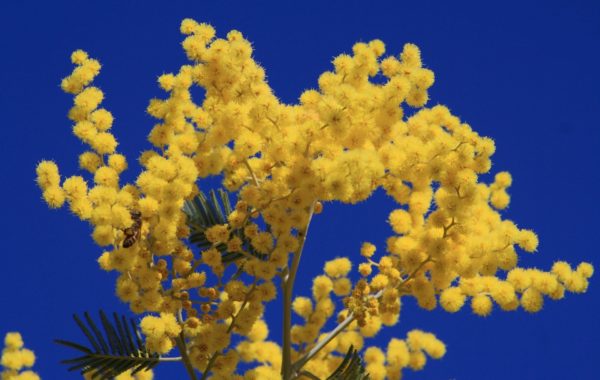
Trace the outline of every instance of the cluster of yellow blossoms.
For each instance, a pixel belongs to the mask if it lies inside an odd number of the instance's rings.
[[[294,325],[292,331],[292,340],[300,349],[294,352],[294,358],[299,358],[312,348],[316,343],[326,339],[327,334],[320,333],[335,311],[335,300],[330,296],[342,297],[357,293],[356,289],[364,285],[357,284],[353,293],[351,283],[348,277],[352,264],[348,258],[340,257],[325,263],[324,270],[325,274],[313,278],[312,299],[305,297],[296,297],[293,303],[293,309],[305,322],[304,326]],[[402,375],[402,369],[422,370],[426,362],[425,352],[432,358],[439,359],[445,354],[445,345],[432,334],[417,330],[409,331],[407,340],[391,339],[385,353],[378,347],[370,346],[363,352],[367,371],[372,379],[376,380],[388,378],[399,379]],[[303,368],[319,378],[327,378],[341,363],[345,355],[351,347],[357,350],[365,349],[365,338],[372,338],[385,326],[391,326],[397,323],[400,304],[397,297],[397,310],[394,314],[387,310],[381,313],[374,312],[363,320],[357,319],[348,324],[346,328],[332,339]],[[337,314],[337,321],[342,322],[348,318],[348,310],[343,310]]]
[[[408,367],[414,370],[422,370],[426,363],[426,354],[435,359],[438,359],[445,355],[446,350],[445,345],[432,334],[417,330],[413,330],[408,332],[406,340],[402,340],[393,338],[389,341],[386,352],[377,347],[370,347],[365,350],[364,355],[364,359],[366,363],[366,369],[372,380],[379,380],[387,378],[394,379],[400,379],[402,376],[401,370]]]
[[[265,71],[252,58],[252,45],[236,30],[217,40],[213,27],[186,18],[181,25],[184,49],[192,64],[182,66],[177,73],[160,75],[157,82],[169,97],[151,100],[147,112],[158,120],[147,138],[153,147],[138,158],[143,169],[133,184],[120,184],[120,175],[128,166],[124,156],[116,152],[117,141],[111,133],[112,114],[100,106],[104,93],[91,84],[101,65],[82,51],[73,52],[74,72],[62,81],[62,89],[76,96],[69,117],[74,123],[73,133],[91,148],[79,156],[80,167],[93,174],[93,187],[80,175],[61,180],[56,164],[43,160],[37,168],[38,183],[49,206],[57,209],[67,200],[72,213],[93,225],[93,239],[107,249],[98,260],[102,269],[119,271],[115,293],[137,313],[160,313],[144,317],[141,324],[149,349],[165,355],[177,344],[187,347],[190,364],[201,372],[211,372],[215,379],[241,378],[236,372],[238,362],[260,362],[243,375],[248,379],[277,379],[290,368],[280,358],[288,348],[266,340],[269,331],[263,319],[264,304],[276,298],[275,278],[293,279],[311,216],[322,212],[322,201],[361,202],[381,186],[399,205],[388,215],[393,234],[387,241],[386,253],[375,259],[375,245],[365,242],[360,251],[365,261],[357,267],[361,278],[353,284],[348,277],[352,261],[341,257],[325,264],[325,274],[314,279],[312,299],[297,296],[291,307],[306,323],[291,327],[292,360],[298,360],[316,346],[321,351],[303,368],[323,378],[336,367],[349,347],[363,348],[363,337],[375,336],[381,326],[397,324],[402,296],[414,296],[422,308],[433,309],[439,303],[446,311],[457,312],[470,296],[472,310],[483,317],[491,312],[492,300],[505,310],[539,311],[544,295],[559,300],[565,291],[584,292],[594,268],[584,262],[574,269],[560,261],[548,272],[517,267],[517,246],[527,252],[535,252],[538,242],[536,234],[502,218],[498,211],[508,207],[511,175],[498,172],[492,185],[478,182],[478,175],[489,172],[495,147],[493,140],[480,136],[442,105],[425,108],[434,72],[422,67],[420,52],[414,44],[406,44],[400,56],[383,57],[386,48],[380,40],[354,44],[351,55],[341,54],[333,60],[334,71],[321,74],[318,89],[303,91],[298,106],[280,103],[265,80]],[[182,205],[198,195],[197,180],[221,173],[226,190],[240,194],[226,224],[215,225],[205,232],[211,248],[197,253],[187,243],[190,232]],[[372,346],[365,351],[365,359],[372,378],[400,378],[402,368],[422,369],[427,354],[435,359],[444,355],[445,347],[431,334],[411,330],[406,340],[391,340],[386,353]],[[344,309],[337,312],[338,321],[348,320],[347,328],[320,348],[327,320],[337,313],[332,295],[343,298]],[[206,90],[202,104],[195,104],[189,89],[196,84]],[[232,263],[224,263],[218,245],[243,257]],[[253,257],[235,231],[239,231],[264,258]],[[419,110],[409,117],[404,116],[403,103]],[[236,349],[231,348],[233,334],[238,334]],[[501,271],[508,273],[505,279],[496,276]],[[133,244],[123,244],[134,235]],[[142,215],[137,226],[134,215]]]
[[[1,380],[39,380],[40,378],[36,373],[30,370],[20,371],[24,368],[31,367],[35,364],[35,356],[32,351],[23,347],[24,345],[21,335],[17,332],[10,332],[5,335],[4,344],[5,346],[3,350],[0,363],[4,370],[0,374]]]

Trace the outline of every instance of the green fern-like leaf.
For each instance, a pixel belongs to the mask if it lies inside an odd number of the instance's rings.
[[[56,339],[55,342],[83,353],[83,355],[70,359],[62,360],[61,363],[69,365],[68,371],[79,370],[82,374],[90,372],[93,379],[111,379],[123,372],[131,369],[133,373],[154,368],[159,362],[159,355],[149,353],[144,346],[141,334],[134,320],[114,313],[112,322],[104,312],[100,310],[101,329],[97,326],[88,313],[84,313],[85,323],[77,315],[73,316],[74,320],[88,340],[90,347],[66,340]]]
[[[212,245],[206,237],[205,231],[214,225],[227,223],[227,217],[233,211],[229,197],[228,192],[222,189],[218,189],[218,196],[214,190],[210,190],[208,199],[202,191],[192,201],[186,201],[183,209],[187,216],[187,223],[191,230],[189,240],[201,250],[209,249]],[[250,242],[250,239],[246,237],[242,229],[235,229],[232,234],[239,237],[243,242],[242,246],[244,250],[254,257],[263,260],[267,258],[267,256],[256,251]],[[231,263],[245,256],[241,252],[228,252],[225,244],[221,243],[215,247],[221,252],[223,264]]]
[[[369,380],[369,376],[364,367],[361,359],[357,352],[352,345],[348,351],[342,362],[338,367],[326,380]]]

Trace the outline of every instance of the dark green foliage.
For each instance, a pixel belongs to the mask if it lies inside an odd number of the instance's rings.
[[[342,362],[338,367],[326,380],[368,380],[369,376],[364,367],[361,359],[354,347],[351,345],[348,351]]]
[[[229,199],[228,192],[222,189],[218,189],[218,197],[214,190],[210,190],[209,200],[202,191],[191,201],[186,201],[183,209],[188,218],[187,223],[191,231],[189,240],[201,250],[208,250],[212,245],[206,238],[205,231],[214,225],[227,223],[227,217],[233,210]],[[252,246],[249,239],[245,236],[242,228],[232,231],[232,235],[237,236],[243,241],[243,249],[251,255],[259,259],[264,260],[267,256],[256,251]],[[227,248],[225,244],[221,243],[215,247],[222,253],[222,262],[226,264],[244,257],[243,253],[235,252],[227,252]]]
[[[125,316],[120,316],[113,312],[113,321],[109,319],[104,312],[100,310],[101,329],[96,325],[87,312],[84,313],[85,323],[76,315],[73,316],[76,323],[86,337],[91,347],[64,340],[56,339],[56,343],[72,348],[83,353],[85,355],[61,361],[61,363],[72,365],[67,369],[71,371],[80,370],[82,374],[87,372],[91,372],[93,379],[111,379],[123,372],[131,369],[135,373],[142,370],[151,369],[159,363],[159,355],[149,353],[145,348],[140,331],[133,319],[127,320]]]

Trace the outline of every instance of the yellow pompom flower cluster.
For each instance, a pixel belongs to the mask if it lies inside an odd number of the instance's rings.
[[[491,192],[490,195],[490,202],[494,208],[501,210],[507,207],[510,201],[510,197],[506,191],[506,190],[512,183],[512,178],[509,172],[500,172],[496,174],[494,183],[490,187]]]
[[[495,302],[504,310],[539,311],[545,297],[561,299],[565,291],[584,293],[594,267],[584,262],[575,269],[559,261],[550,272],[517,267],[518,251],[536,252],[539,238],[533,231],[521,228],[500,214],[509,204],[510,173],[500,171],[491,184],[481,183],[478,176],[489,172],[496,145],[441,105],[426,107],[435,74],[423,66],[420,49],[407,43],[399,56],[384,56],[386,46],[378,40],[353,45],[351,54],[342,54],[333,59],[333,70],[320,75],[317,88],[304,91],[295,105],[281,103],[267,83],[264,69],[252,58],[252,44],[234,29],[221,39],[210,25],[187,19],[181,23],[182,46],[190,61],[176,72],[160,75],[158,84],[169,96],[151,100],[146,111],[157,120],[147,138],[152,146],[138,158],[143,169],[132,184],[120,185],[120,174],[128,167],[126,158],[116,152],[117,141],[112,134],[112,113],[100,107],[104,94],[91,84],[101,65],[80,49],[71,56],[76,69],[61,84],[63,90],[76,96],[69,117],[75,124],[72,132],[91,148],[79,156],[79,165],[92,175],[93,187],[81,176],[68,177],[62,184],[57,165],[43,160],[37,167],[37,182],[49,207],[59,208],[67,201],[72,212],[92,224],[95,243],[107,248],[98,260],[101,269],[119,271],[115,293],[137,313],[158,313],[144,317],[142,327],[152,351],[169,353],[178,334],[183,334],[192,367],[222,379],[239,378],[235,373],[238,361],[259,363],[243,375],[249,379],[290,378],[292,362],[312,355],[305,368],[320,377],[328,377],[351,345],[358,349],[383,326],[398,324],[402,296],[414,297],[422,308],[430,310],[439,306],[454,313],[469,303],[474,314],[489,315]],[[293,297],[292,290],[311,217],[322,213],[324,200],[354,204],[366,200],[380,187],[398,204],[387,217],[392,231],[383,252],[376,254],[375,244],[365,242],[360,249],[359,278],[353,285],[348,276],[353,263],[348,257],[326,262],[323,274],[313,279],[312,298]],[[198,180],[220,174],[227,190],[239,193],[233,212],[204,232],[209,247],[196,254],[189,245],[190,232],[183,206],[198,194]],[[426,353],[434,358],[443,356],[444,345],[426,333],[414,332],[404,341],[394,341],[387,353],[370,350],[372,373],[398,379],[402,367],[423,368]],[[269,331],[263,319],[265,304],[276,297],[275,279],[281,278],[286,331],[282,347],[266,340]],[[331,339],[322,337],[326,323],[336,312],[336,296],[346,308],[336,315],[345,328]],[[192,86],[204,88],[205,96],[201,103],[191,97]],[[291,325],[291,309],[304,320],[304,324]],[[230,348],[232,333],[241,336],[237,351]],[[225,253],[239,258],[232,262],[223,259]],[[405,107],[418,108],[406,118]],[[371,81],[379,73],[385,80]]]
[[[57,165],[51,161],[41,161],[36,168],[38,186],[40,187],[43,192],[43,197],[50,208],[61,208],[65,201],[65,193],[60,186],[60,177]]]
[[[0,375],[3,380],[40,380],[40,377],[34,372],[30,370],[23,370],[23,368],[33,367],[35,360],[35,355],[32,351],[23,347],[24,345],[21,335],[17,332],[10,332],[6,334],[4,341],[4,347],[0,361],[0,363],[3,369]]]
[[[81,92],[85,86],[89,84],[99,72],[101,67],[100,63],[96,60],[89,58],[87,53],[81,50],[78,50],[72,53],[71,58],[72,63],[76,65],[76,68],[71,76],[63,79],[61,83],[61,87],[66,93],[77,94]]]
[[[123,274],[117,279],[116,292],[120,299],[130,304],[132,310],[138,313],[151,311],[156,312],[173,313],[182,306],[181,291],[202,287],[206,278],[202,272],[190,273],[192,252],[179,241],[187,234],[182,210],[183,198],[191,196],[197,176],[197,170],[192,159],[186,156],[175,146],[168,151],[169,155],[165,157],[155,152],[144,152],[141,160],[147,170],[139,176],[136,184],[119,185],[120,175],[127,167],[126,157],[116,152],[117,141],[111,132],[114,117],[106,109],[98,108],[104,96],[101,90],[90,85],[100,69],[100,64],[87,56],[85,52],[79,50],[73,53],[72,60],[76,67],[72,74],[63,80],[62,89],[75,95],[74,104],[69,113],[69,117],[74,123],[73,134],[92,148],[79,156],[80,167],[91,174],[94,186],[88,189],[88,182],[81,176],[68,177],[61,185],[57,166],[53,162],[44,161],[39,164],[37,170],[38,183],[44,193],[44,198],[51,207],[60,207],[66,200],[69,204],[71,211],[83,220],[89,221],[94,227],[92,236],[98,245],[113,247],[101,255],[98,261],[102,269],[119,271]],[[167,261],[153,260],[153,254],[170,254],[174,271],[182,278],[173,279],[172,290],[167,293],[162,285],[168,276]],[[165,336],[155,336],[150,342],[157,352],[167,352],[173,345]],[[134,216],[137,212],[141,215],[134,223]],[[125,245],[126,238],[136,239]]]
[[[402,378],[402,369],[409,368],[415,371],[422,370],[426,364],[427,358],[426,354],[434,359],[439,359],[444,356],[446,352],[446,348],[443,342],[439,341],[433,334],[424,332],[420,330],[413,330],[407,333],[407,338],[404,340],[394,338],[389,341],[386,352],[377,347],[370,347],[365,350],[364,358],[366,365],[366,369],[370,376],[373,380],[396,379]]]
[[[291,334],[292,343],[297,344],[308,344],[313,343],[318,337],[321,330],[327,321],[334,313],[335,309],[335,305],[331,296],[334,289],[334,279],[326,275],[321,275],[313,278],[312,295],[313,301],[305,297],[296,297],[292,304],[293,311],[305,320],[305,325],[292,325]],[[327,263],[325,267],[331,269],[332,265],[337,271],[341,261],[338,259]],[[341,277],[335,281],[346,280],[348,279]],[[344,264],[341,264],[342,270]]]
[[[245,379],[280,379],[281,363],[281,348],[277,343],[266,340],[268,333],[268,329],[265,322],[261,319],[255,323],[254,331],[248,336],[249,340],[241,342],[236,349],[239,354],[239,361],[249,363],[257,362],[258,366],[247,371],[243,374]]]
[[[314,277],[312,300],[306,297],[296,297],[292,305],[293,311],[305,320],[305,325],[294,325],[291,332],[292,342],[298,346],[298,351],[293,352],[295,356],[300,357],[322,342],[327,336],[322,331],[326,324],[334,314],[336,307],[336,303],[332,295],[343,298],[346,307],[348,307],[347,301],[356,296],[356,289],[351,296],[352,284],[348,277],[351,267],[351,263],[348,258],[343,257],[331,260],[325,263],[324,268],[325,275]],[[390,318],[386,310],[382,315],[375,311],[372,316],[367,313],[350,321],[344,330],[340,332],[311,359],[305,366],[309,372],[321,378],[325,378],[339,366],[344,356],[351,347],[360,351],[364,345],[364,339],[374,337],[379,332],[383,325],[390,325],[395,323],[398,319]],[[343,310],[337,313],[337,323],[342,322],[349,317],[348,310]],[[365,306],[377,308],[377,302],[371,303],[367,300]],[[355,286],[359,289],[366,285],[363,281]],[[374,250],[374,246],[366,246],[370,250]],[[358,310],[354,309],[355,315],[359,314]],[[372,297],[370,301],[376,301]]]
[[[146,345],[150,352],[155,352],[161,354],[171,351],[174,345],[173,339],[179,335],[181,331],[181,327],[173,314],[162,313],[159,317],[151,316],[147,316],[143,318],[140,324],[140,328],[147,338]]]
[[[104,97],[103,93],[98,87],[89,86],[100,70],[100,64],[96,60],[89,58],[85,52],[78,50],[72,54],[72,60],[76,67],[72,74],[63,80],[61,86],[65,91],[75,95],[74,105],[69,112],[69,117],[74,123],[73,134],[92,149],[81,154],[79,158],[80,167],[93,174],[95,186],[89,190],[86,181],[80,176],[73,176],[66,179],[60,187],[58,169],[54,163],[47,161],[40,162],[37,169],[38,183],[44,192],[44,198],[50,207],[60,207],[66,199],[72,212],[83,220],[89,220],[96,226],[93,236],[99,245],[110,245],[114,243],[114,228],[127,228],[132,222],[127,209],[133,201],[132,189],[123,193],[119,186],[119,174],[128,167],[125,157],[115,152],[117,141],[109,131],[113,122],[113,115],[104,108],[98,108]]]

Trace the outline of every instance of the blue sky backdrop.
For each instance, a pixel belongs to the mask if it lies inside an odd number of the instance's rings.
[[[77,174],[77,155],[85,148],[73,135],[66,115],[73,98],[59,90],[60,79],[71,73],[70,52],[82,47],[104,65],[96,83],[106,92],[105,106],[116,116],[114,131],[131,165],[124,178],[131,180],[139,173],[135,158],[150,145],[144,140],[154,121],[144,112],[150,98],[165,96],[155,83],[160,74],[176,70],[187,61],[180,45],[179,21],[187,17],[215,25],[219,37],[236,28],[254,43],[256,60],[265,67],[271,87],[284,102],[295,103],[303,89],[316,87],[319,74],[330,69],[333,56],[350,51],[354,42],[383,39],[389,54],[398,54],[407,41],[420,46],[424,63],[437,74],[429,105],[444,104],[481,134],[496,140],[492,172],[507,170],[513,174],[512,201],[504,215],[522,227],[534,229],[540,236],[539,253],[522,257],[521,265],[549,269],[554,260],[564,259],[574,263],[584,260],[598,264],[600,158],[600,1],[438,1],[391,1],[382,3],[354,1],[168,1],[121,1],[2,1],[0,7],[0,76],[2,208],[0,227],[3,234],[0,334],[18,329],[39,358],[35,368],[46,379],[78,379],[57,362],[73,353],[52,343],[53,338],[83,339],[70,317],[72,313],[102,309],[130,313],[114,295],[114,274],[101,271],[95,262],[102,250],[93,244],[89,227],[65,211],[48,211],[33,180],[36,163],[42,159],[56,159],[63,174]],[[488,319],[474,316],[467,309],[451,315],[442,311],[426,312],[405,301],[399,326],[383,330],[373,342],[381,344],[414,328],[433,332],[447,344],[448,352],[442,360],[430,361],[422,373],[407,372],[406,379],[597,379],[600,332],[600,285],[595,276],[586,295],[569,295],[559,303],[548,300],[540,314],[494,312]],[[296,290],[308,295],[311,278],[322,270],[323,261],[341,255],[356,257],[363,240],[382,245],[392,231],[384,220],[395,204],[380,191],[360,205],[327,204],[311,226]],[[186,378],[178,364],[164,364],[156,370],[158,380]],[[267,313],[275,341],[280,339],[279,306],[274,304]],[[214,179],[200,184],[206,190],[218,185]]]

